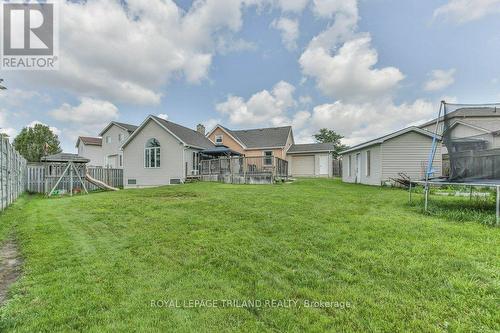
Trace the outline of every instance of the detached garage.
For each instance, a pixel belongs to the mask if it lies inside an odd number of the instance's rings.
[[[333,144],[293,144],[287,152],[287,159],[289,163],[289,172],[292,177],[331,177],[333,173],[332,158]]]

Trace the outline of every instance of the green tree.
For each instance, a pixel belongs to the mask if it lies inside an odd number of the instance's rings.
[[[344,150],[348,147],[346,145],[342,144],[341,139],[345,138],[341,135],[332,130],[326,128],[322,128],[318,133],[314,134],[314,136],[315,140],[319,143],[329,143],[333,144],[334,148],[333,155],[336,159],[338,156],[340,151]]]
[[[27,127],[23,128],[19,135],[14,140],[13,145],[18,152],[29,162],[39,162],[42,156],[59,153],[61,152],[60,143],[57,135],[53,133],[48,126],[41,124],[36,124],[32,127]]]

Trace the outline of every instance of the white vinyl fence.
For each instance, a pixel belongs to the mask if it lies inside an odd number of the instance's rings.
[[[0,136],[0,211],[2,211],[17,199],[25,190],[25,182],[26,160],[15,150],[6,137]]]

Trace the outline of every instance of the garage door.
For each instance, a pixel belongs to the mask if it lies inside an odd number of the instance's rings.
[[[314,176],[315,159],[314,155],[310,156],[296,156],[292,157],[292,175],[295,176]]]

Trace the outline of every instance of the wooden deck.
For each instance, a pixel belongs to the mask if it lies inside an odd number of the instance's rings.
[[[286,180],[288,177],[288,162],[282,159],[275,157],[268,157],[224,157],[213,159],[200,161],[200,176],[202,181],[212,181],[237,184],[270,184],[280,180]]]

